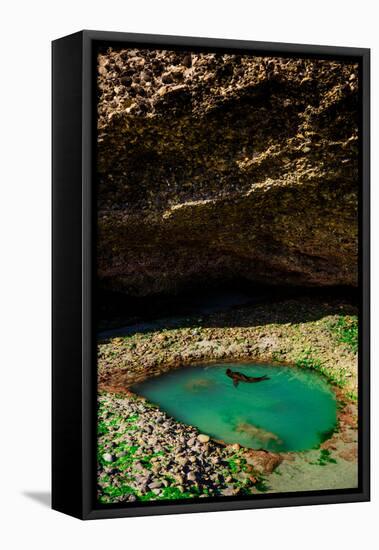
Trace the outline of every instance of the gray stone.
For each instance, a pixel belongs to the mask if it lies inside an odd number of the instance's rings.
[[[107,462],[113,462],[114,460],[114,458],[112,454],[108,453],[104,453],[102,456],[103,460]]]
[[[160,488],[161,486],[162,488],[162,482],[160,481],[155,481],[151,483],[148,486],[151,490]]]
[[[233,496],[235,494],[235,490],[233,486],[228,486],[228,487],[220,491],[223,496]]]

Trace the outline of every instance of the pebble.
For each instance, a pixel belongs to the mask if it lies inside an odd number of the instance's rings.
[[[221,494],[224,496],[233,496],[235,493],[235,491],[233,487],[231,486],[224,489],[222,489]]]
[[[102,456],[102,459],[103,457],[104,461],[109,462],[113,462],[114,458],[112,454],[108,453],[104,453]]]
[[[237,494],[238,472],[222,474],[227,467],[226,462],[230,454],[230,447],[221,447],[214,443],[208,435],[199,432],[193,427],[183,425],[168,417],[164,413],[137,399],[117,398],[109,395],[100,399],[104,412],[101,416],[102,422],[110,423],[115,416],[125,418],[138,414],[138,421],[134,424],[139,428],[134,431],[124,431],[130,424],[121,422],[117,430],[111,423],[109,431],[100,438],[104,451],[103,457],[104,463],[100,465],[99,484],[101,493],[109,487],[122,488],[126,483],[136,494],[123,497],[109,497],[108,502],[132,501],[147,493],[154,494],[153,501],[163,494],[165,487],[175,488],[182,492],[190,492],[199,484],[200,495],[206,488],[208,495],[222,494],[221,491],[228,489],[227,494]],[[120,456],[129,456],[129,447],[136,447],[133,453],[134,459],[126,469],[121,471],[111,464]],[[117,450],[121,442],[128,447]],[[144,462],[150,455],[150,467]],[[151,456],[160,450],[159,456]],[[105,472],[109,477],[104,477]],[[113,438],[117,433],[117,439]]]
[[[147,486],[151,489],[157,489],[161,487],[162,486],[162,482],[158,481],[155,481],[151,483]]]

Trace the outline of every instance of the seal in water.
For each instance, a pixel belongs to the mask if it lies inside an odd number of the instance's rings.
[[[244,375],[245,374],[239,372],[233,371],[229,368],[226,371],[226,375],[232,379],[233,380],[233,384],[236,388],[237,387],[239,382],[254,383],[266,380],[269,380],[269,377],[265,375],[260,377],[255,377]]]

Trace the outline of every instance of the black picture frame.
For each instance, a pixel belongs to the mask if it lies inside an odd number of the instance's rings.
[[[53,101],[52,116],[53,197],[52,201],[53,219],[52,366],[52,509],[83,519],[112,518],[118,517],[291,506],[366,501],[370,499],[370,211],[370,49],[322,46],[108,32],[85,30],[52,42],[52,87]],[[359,63],[361,80],[360,161],[361,182],[359,222],[360,227],[359,286],[360,290],[359,419],[359,489],[263,495],[249,500],[236,497],[176,504],[156,502],[103,507],[96,504],[95,494],[96,450],[96,346],[94,328],[94,242],[96,230],[94,219],[95,209],[93,183],[95,177],[96,109],[95,94],[96,75],[94,54],[98,45],[107,43],[161,48],[180,47],[263,54],[353,59]]]

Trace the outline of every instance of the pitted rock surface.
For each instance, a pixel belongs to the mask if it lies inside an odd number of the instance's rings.
[[[162,292],[175,292],[187,287],[239,277],[253,281],[308,286],[357,285],[357,207],[359,183],[358,158],[358,66],[352,62],[310,59],[269,58],[239,55],[139,49],[114,50],[109,48],[98,56],[98,272],[102,287],[141,296]]]

